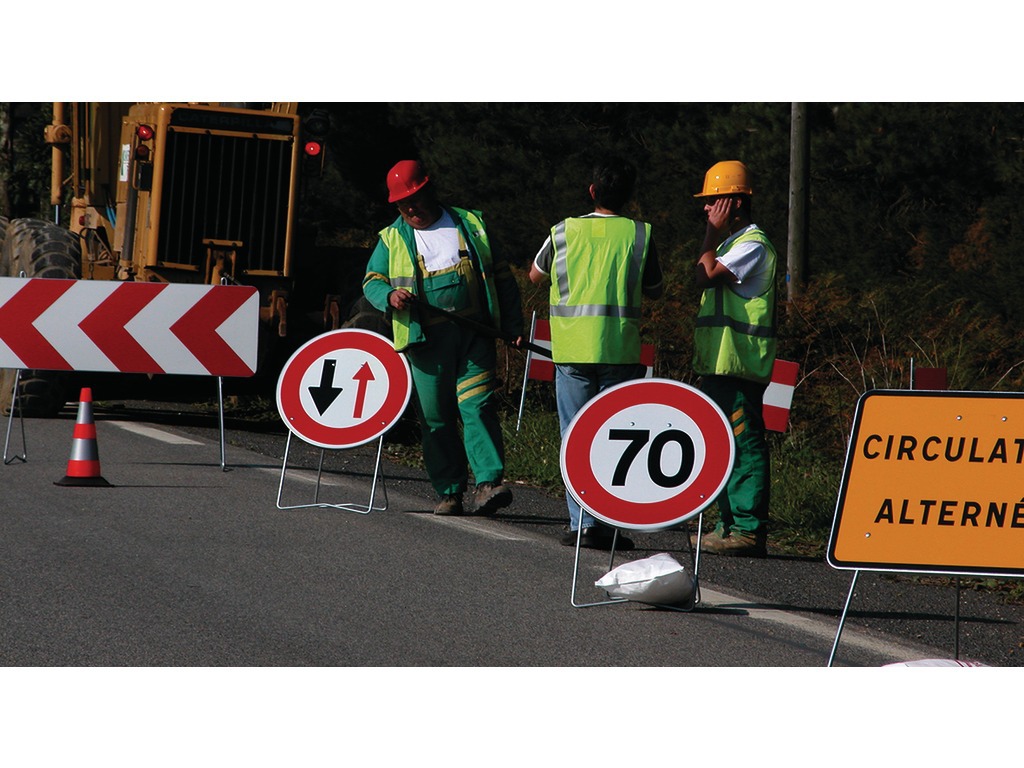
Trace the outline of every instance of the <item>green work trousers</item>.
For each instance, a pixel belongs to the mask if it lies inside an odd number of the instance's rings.
[[[719,532],[723,535],[733,532],[752,535],[762,538],[766,536],[769,517],[770,497],[770,457],[762,411],[765,384],[728,376],[709,376],[702,379],[701,388],[721,409],[732,426],[735,448],[734,467],[725,487],[716,500],[721,519]]]
[[[494,340],[481,336],[450,321],[428,327],[426,344],[409,349],[407,353],[418,403],[425,466],[432,485],[439,495],[464,493],[468,482],[467,461],[476,483],[502,481],[504,469],[504,447],[496,399],[496,353]]]

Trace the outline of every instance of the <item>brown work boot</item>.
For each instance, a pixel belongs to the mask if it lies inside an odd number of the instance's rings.
[[[722,535],[717,529],[704,534],[700,539],[700,551],[707,553],[725,556],[739,556],[759,558],[764,558],[767,554],[766,542],[765,537],[751,534],[732,532]],[[698,536],[694,533],[691,537],[691,544],[696,545]]]
[[[434,514],[449,516],[462,515],[464,511],[462,494],[444,494],[439,502],[434,509]]]
[[[513,499],[511,489],[499,482],[485,482],[477,484],[474,497],[475,515],[491,515],[499,509],[509,506]]]

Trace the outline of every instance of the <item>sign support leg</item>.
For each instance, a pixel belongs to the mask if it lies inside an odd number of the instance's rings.
[[[626,598],[612,598],[605,600],[588,603],[576,603],[576,590],[577,586],[580,560],[581,542],[583,527],[577,529],[577,539],[575,549],[575,556],[573,572],[573,582],[571,596],[571,604],[577,608],[581,608],[627,602]],[[617,542],[618,542],[618,529],[614,529],[615,531],[613,538],[612,547],[609,554],[609,558],[607,570],[611,570],[613,566]]]
[[[217,377],[218,389],[218,409],[219,421],[220,443],[220,455],[222,471],[228,471],[226,464],[225,435],[225,423],[223,393],[223,377]]]
[[[957,575],[956,580],[955,600],[956,599],[954,618],[954,659],[959,660],[960,656],[959,639],[960,617],[961,595],[961,579]]]
[[[286,446],[282,466],[277,499],[277,508],[283,510],[310,508],[330,508],[353,512],[359,514],[367,514],[372,511],[383,511],[387,509],[388,503],[386,485],[381,467],[381,462],[383,442],[383,435],[379,437],[375,461],[375,466],[368,500],[365,504],[348,502],[338,503],[329,503],[320,501],[320,490],[322,482],[322,469],[326,449],[321,449],[318,465],[314,494],[314,499],[312,503],[289,505],[282,505],[283,491],[288,463],[292,434],[289,430],[286,440]],[[378,483],[382,492],[383,498],[380,504],[375,505]]]
[[[519,432],[524,408],[526,391],[529,377],[530,366],[533,354],[531,350],[527,350],[524,367],[524,374],[516,426],[516,431]],[[533,341],[536,323],[536,311],[532,314],[530,336],[531,341]]]
[[[656,603],[645,603],[643,604],[680,612],[690,612],[700,603],[700,596],[698,572],[699,564],[699,541],[695,552],[687,534],[687,546],[693,568],[693,574],[694,590],[693,599],[685,606]],[[573,572],[573,581],[571,595],[571,603],[573,607],[580,608],[608,605],[631,601],[627,598],[610,598],[589,603],[578,603],[576,597],[580,559],[582,528],[577,530],[577,539]],[[611,571],[614,564],[615,547],[618,541],[619,531],[616,527],[608,563],[607,570]],[[701,529],[701,524],[703,513],[698,516],[698,537]]]
[[[849,607],[850,606],[860,571],[858,570],[854,572],[847,599],[844,606],[837,632],[827,665],[828,667],[832,666]]]
[[[12,393],[10,413],[7,428],[3,459],[5,465],[9,465],[15,461],[27,462],[27,452],[25,438],[24,416],[21,408],[19,388],[21,370],[17,369],[15,375],[13,389]],[[18,418],[21,426],[22,446],[22,454],[8,457],[8,450],[10,443],[11,430],[15,416],[15,410],[18,410]]]

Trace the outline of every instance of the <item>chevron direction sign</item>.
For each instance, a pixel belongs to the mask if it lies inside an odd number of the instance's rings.
[[[256,373],[260,299],[255,287],[27,278],[0,278],[0,368],[243,377]]]

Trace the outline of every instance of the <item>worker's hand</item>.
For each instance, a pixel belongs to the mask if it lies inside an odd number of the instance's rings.
[[[521,350],[524,339],[521,334],[513,339],[507,341],[508,344],[514,348]]]
[[[720,236],[728,232],[734,215],[735,201],[730,197],[717,198],[711,205],[706,206],[709,229],[713,229]]]
[[[396,288],[388,296],[388,304],[395,309],[402,310],[408,308],[411,304],[415,302],[415,296],[410,292],[403,288]]]

